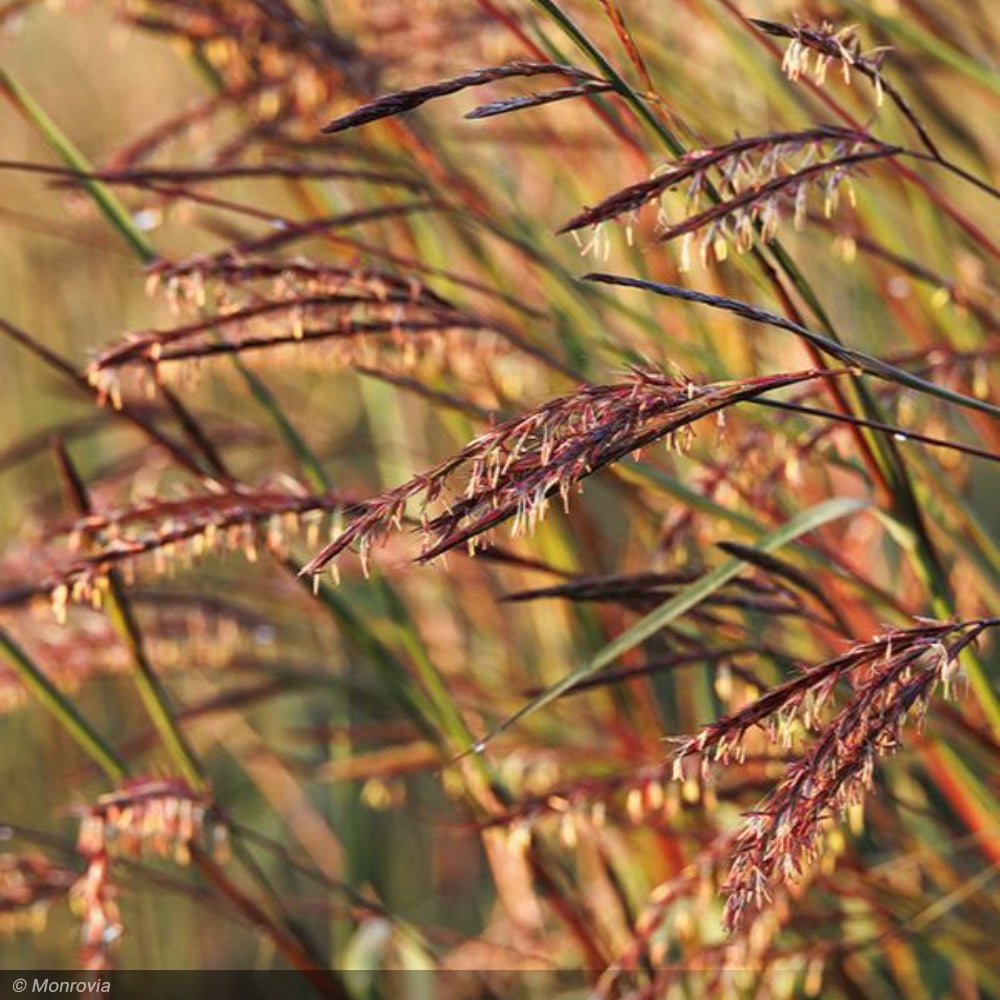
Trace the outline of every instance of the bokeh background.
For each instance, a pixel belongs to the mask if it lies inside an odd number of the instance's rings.
[[[302,926],[335,968],[575,969],[586,961],[502,823],[485,834],[468,799],[475,773],[443,763],[461,748],[453,730],[437,743],[400,708],[400,691],[271,559],[232,552],[187,569],[182,558],[140,564],[132,595],[151,659],[165,679],[225,814],[247,833],[245,847],[285,915]],[[504,323],[586,378],[608,382],[632,363],[675,366],[702,381],[808,366],[809,356],[792,337],[677,302],[588,289],[572,277],[595,267],[734,295],[775,308],[767,284],[742,257],[681,273],[679,247],[652,242],[654,218],[607,229],[588,258],[557,228],[573,214],[669,161],[620,103],[572,101],[479,122],[460,117],[503,87],[446,98],[415,113],[410,143],[382,124],[311,146],[264,137],[237,151],[242,163],[292,159],[397,171],[427,187],[413,194],[377,183],[256,179],[213,183],[211,194],[257,208],[263,219],[144,191],[119,194],[161,257],[180,260],[268,230],[267,217],[300,219],[426,197],[445,204],[345,230],[353,238],[432,268],[466,276],[507,298],[484,295],[444,276],[422,275],[436,291]],[[595,690],[554,704],[496,742],[487,755],[519,800],[603,781],[613,821],[599,837],[538,827],[609,956],[625,951],[651,891],[683,870],[710,831],[730,829],[754,793],[682,803],[666,813],[629,798],[629,778],[663,766],[667,737],[692,732],[741,700],[741,668],[774,683],[796,662],[816,662],[844,648],[844,640],[791,617],[737,605],[695,625],[699,636],[780,646],[782,656],[738,658]],[[960,817],[915,750],[889,763],[872,827],[849,829],[842,879],[859,900],[792,932],[785,990],[806,991],[813,943],[844,935],[875,938],[956,893],[940,917],[916,921],[895,945],[854,952],[830,971],[831,990],[866,996],[995,996],[1000,975],[988,934],[1000,908],[995,882],[973,880],[998,861],[996,745],[973,697],[928,730],[963,760],[972,812]],[[995,199],[949,173],[919,163],[934,195],[877,164],[854,180],[858,204],[780,237],[850,344],[878,356],[910,359],[958,390],[988,397],[997,344],[996,259],[941,207],[943,201],[994,240]],[[746,519],[771,524],[830,495],[874,495],[849,432],[804,419],[747,406],[722,429],[702,427],[689,454],[650,454],[650,475],[606,473],[510,551],[577,575],[702,570],[719,562],[716,541],[754,538]],[[599,649],[635,618],[635,607],[555,601],[502,603],[503,593],[554,582],[535,567],[451,556],[446,565],[414,566],[404,541],[379,558],[374,585],[348,560],[338,595],[406,665],[408,685],[436,677],[469,732],[480,734]],[[319,349],[292,348],[247,358],[339,489],[366,497],[433,464],[484,428],[474,411],[522,412],[574,384],[495,336],[460,335],[407,366],[370,358],[371,376]],[[130,22],[159,7],[94,1],[0,5],[0,62],[96,166],[111,165],[137,137],[207,97],[210,85],[184,45]],[[35,356],[0,339],[0,582],[8,591],[45,575],[72,519],[51,441],[61,437],[100,508],[178,493],[186,479],[140,435],[71,390]],[[3,315],[79,367],[127,332],[180,322],[163,295],[148,294],[142,265],[85,194],[15,168],[0,171],[0,290]],[[915,145],[907,124],[857,79],[846,87],[833,68],[822,92],[793,84],[728,3],[704,0],[662,5],[619,3],[662,97],[662,112],[691,148],[832,119],[817,93],[827,93],[885,140]],[[1000,8],[988,1],[892,0],[795,5],[739,2],[743,15],[859,24],[865,47],[894,46],[886,65],[949,155],[972,174],[997,182]],[[533,55],[583,62],[544,11],[529,3],[300,3],[304,19],[323,17],[374,66],[383,92]],[[124,934],[114,954],[122,968],[229,968],[283,964],[272,943],[193,872],[166,859],[145,857],[118,872]],[[13,672],[0,673],[0,820],[11,851],[35,850],[73,869],[77,812],[105,789],[101,778],[52,719],[30,702]],[[74,608],[64,629],[44,599],[0,610],[0,620],[146,775],[172,772],[128,679],[129,656],[102,613]],[[996,613],[997,466],[906,444],[918,496],[944,560],[959,617]],[[858,640],[910,615],[936,613],[900,535],[867,515],[836,526],[822,540],[861,581],[806,560]],[[227,358],[186,371],[174,384],[246,484],[307,477]],[[3,967],[72,968],[77,960],[77,919],[61,901],[0,936]],[[160,146],[147,162],[207,166],[268,102],[248,100]],[[994,423],[893,392],[885,400],[893,421],[943,437],[996,445]],[[59,163],[36,126],[8,102],[0,106],[3,161]],[[713,947],[723,940],[713,891],[672,928],[670,940]],[[567,4],[617,66],[630,65],[601,3]],[[300,117],[300,135],[365,98],[345,87]],[[326,261],[369,262],[372,255],[320,238],[299,243],[294,251]],[[464,401],[458,408],[385,379],[387,372]],[[134,394],[154,420],[176,427],[161,397]],[[670,654],[677,638],[664,633],[645,644],[646,659]],[[301,562],[315,551],[302,534],[289,543]],[[867,238],[887,253],[868,252],[846,233]]]

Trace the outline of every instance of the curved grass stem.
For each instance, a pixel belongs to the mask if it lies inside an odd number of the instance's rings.
[[[129,774],[127,765],[93,727],[67,696],[57,688],[43,671],[4,629],[0,628],[0,648],[18,676],[25,685],[105,774],[113,784],[118,784]]]

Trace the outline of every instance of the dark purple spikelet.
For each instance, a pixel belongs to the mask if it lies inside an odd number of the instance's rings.
[[[118,890],[112,878],[113,858],[122,856],[136,858],[149,853],[173,858],[178,864],[188,864],[193,849],[204,841],[216,852],[223,853],[227,850],[227,828],[216,813],[210,793],[194,789],[183,778],[131,778],[115,791],[100,797],[97,802],[80,810],[77,850],[88,866],[71,890],[71,902],[81,921],[80,942],[80,963],[85,970],[104,970],[111,967],[110,950],[124,931],[117,900]]]
[[[348,528],[310,561],[303,572],[318,573],[347,548],[356,543],[363,559],[401,525],[409,503],[419,501],[424,509],[421,526],[424,545],[420,558],[424,562],[467,542],[474,548],[478,537],[513,517],[515,534],[532,528],[544,514],[551,498],[559,494],[566,505],[573,488],[590,474],[658,440],[671,437],[700,418],[776,388],[819,377],[814,370],[701,386],[659,371],[633,371],[627,381],[605,385],[584,385],[573,393],[554,399],[524,416],[499,425],[435,468],[346,512],[352,520]],[[465,477],[463,488],[446,502],[443,512],[429,516],[425,508],[446,493],[460,473]]]
[[[723,889],[728,898],[723,922],[730,930],[767,905],[776,887],[799,881],[822,851],[825,827],[851,807],[862,802],[872,783],[877,762],[901,748],[903,727],[920,721],[936,686],[941,683],[948,693],[959,677],[958,655],[987,629],[999,624],[994,618],[956,623],[924,621],[909,629],[893,629],[843,655],[804,669],[801,675],[775,687],[738,712],[714,722],[680,746],[676,761],[695,755],[706,768],[710,762],[729,763],[743,759],[746,735],[755,727],[765,728],[771,741],[790,749],[796,731],[817,733],[815,741],[785,768],[783,776],[757,809],[748,814],[735,840],[731,868]],[[824,710],[841,681],[849,683],[852,691],[843,706],[824,722]]]
[[[171,499],[153,498],[123,508],[81,517],[69,528],[76,547],[86,540],[90,548],[52,573],[42,588],[49,592],[57,617],[63,618],[68,601],[88,599],[99,603],[108,572],[117,567],[130,576],[139,557],[150,556],[161,573],[177,559],[188,560],[219,550],[239,550],[253,562],[262,548],[281,556],[285,553],[289,537],[304,529],[307,544],[316,545],[328,521],[353,502],[338,493],[312,494],[298,483],[285,477],[281,481],[254,488],[235,483],[215,484],[211,489]]]
[[[861,47],[858,26],[853,24],[838,28],[826,21],[816,25],[801,23],[790,25],[759,18],[749,18],[750,22],[765,34],[789,40],[782,62],[782,70],[793,83],[808,74],[819,88],[825,84],[830,64],[837,64],[845,84],[851,84],[852,71],[869,80],[874,89],[877,104],[882,105],[883,95],[887,95],[915,130],[926,148],[937,159],[939,152],[927,129],[899,90],[883,75],[882,67],[890,48],[880,47],[864,52]]]
[[[376,361],[385,354],[403,367],[422,357],[447,359],[442,345],[459,336],[476,343],[467,346],[475,353],[496,353],[511,346],[531,350],[516,331],[501,322],[456,307],[413,275],[375,268],[348,267],[300,258],[288,259],[226,250],[217,256],[156,265],[150,272],[149,288],[162,285],[172,306],[196,316],[172,327],[133,331],[98,353],[87,368],[86,376],[94,389],[117,404],[122,397],[121,373],[131,368],[141,379],[151,371],[159,377],[175,365],[185,372],[184,364],[229,354],[248,354],[301,345],[318,345],[327,349],[316,361],[350,364]]]
[[[470,87],[476,87],[504,79],[556,74],[580,81],[602,84],[608,90],[610,85],[584,70],[569,65],[523,61],[515,61],[504,65],[480,69],[446,80],[385,95],[333,120],[321,130],[328,134],[341,132],[412,110],[436,98],[449,95]]]
[[[899,155],[902,148],[879,141],[863,131],[832,126],[822,126],[793,132],[776,132],[738,139],[713,148],[690,152],[652,177],[618,191],[570,219],[557,232],[567,233],[633,213],[659,199],[664,193],[684,185],[687,210],[680,222],[670,222],[660,208],[658,218],[659,238],[665,241],[702,231],[701,252],[705,258],[710,250],[722,260],[730,243],[742,253],[758,238],[768,241],[774,237],[782,214],[787,208],[799,226],[805,221],[809,193],[818,190],[827,216],[836,208],[839,190],[863,163]],[[714,189],[718,196],[703,210],[696,211],[699,204]],[[686,238],[683,268],[688,267]]]

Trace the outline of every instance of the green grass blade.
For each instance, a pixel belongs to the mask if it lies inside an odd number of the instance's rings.
[[[905,370],[852,348],[799,324],[735,299],[703,293],[687,288],[627,276],[598,273],[583,275],[583,280],[646,290],[663,296],[697,303],[735,314],[752,322],[767,325],[794,333],[828,355],[846,364],[860,369],[871,375],[966,408],[981,412],[1000,420],[1000,407],[985,400],[963,394],[928,381]]]
[[[69,699],[52,682],[31,659],[28,655],[4,630],[0,628],[0,647],[19,678],[76,741],[87,754],[104,772],[113,784],[119,784],[128,774],[128,768],[118,755],[103,739]]]
[[[283,440],[301,465],[303,471],[313,488],[324,492],[332,489],[333,483],[315,453],[292,423],[271,391],[256,374],[248,367],[239,354],[233,353],[230,357],[232,364],[243,380],[252,396],[268,414]]]
[[[34,99],[29,92],[6,71],[0,68],[0,88],[22,115],[37,127],[47,143],[69,168],[83,174],[93,173],[93,166]],[[91,179],[84,179],[81,184],[89,193],[98,207],[145,265],[158,258],[155,250],[135,225],[128,211],[118,198],[104,183]]]
[[[197,789],[206,785],[204,769],[186,738],[174,711],[168,693],[149,659],[142,636],[118,574],[113,571],[109,578],[109,588],[106,598],[109,617],[115,629],[128,647],[133,663],[133,680],[147,713],[171,757],[189,783]]]
[[[609,664],[695,607],[741,573],[749,565],[746,561],[733,558],[703,576],[636,623],[603,648],[590,660],[532,699],[498,726],[473,748],[479,752],[492,738],[551,703],[582,680]],[[834,498],[804,511],[761,539],[758,546],[761,552],[770,553],[827,523],[861,511],[868,506],[866,501],[849,498]]]

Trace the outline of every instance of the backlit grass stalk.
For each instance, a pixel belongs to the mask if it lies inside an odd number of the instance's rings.
[[[37,666],[5,630],[0,629],[0,645],[6,661],[13,667],[24,684],[103,772],[114,785],[119,783],[128,775],[128,767],[78,710],[72,701],[52,683],[41,668]]]
[[[134,667],[133,678],[138,693],[151,720],[180,773],[196,788],[204,788],[207,780],[203,767],[190,745],[179,724],[168,694],[151,662],[140,630],[117,569],[112,567],[107,574],[107,591],[104,597],[111,622],[130,652]],[[57,442],[57,456],[70,498],[81,517],[91,513],[92,508],[88,490],[65,447]]]
[[[71,170],[79,172],[84,178],[82,182],[98,206],[121,236],[145,265],[156,259],[156,254],[149,242],[133,223],[129,213],[113,193],[99,180],[91,176],[92,168],[74,144],[47,114],[22,85],[13,78],[9,72],[0,68],[0,88],[20,113],[37,127],[47,142]]]

